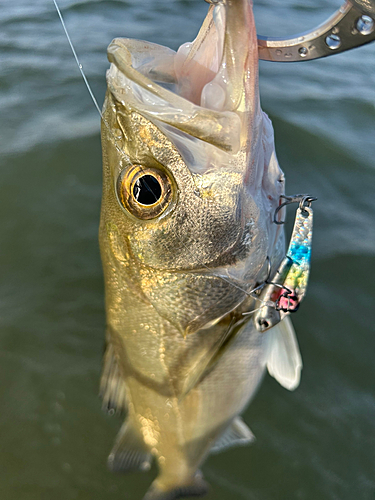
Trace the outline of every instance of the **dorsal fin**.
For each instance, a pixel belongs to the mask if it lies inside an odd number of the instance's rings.
[[[269,344],[269,351],[267,363],[267,367],[269,374],[273,377],[284,387],[289,390],[293,390],[298,387],[300,380],[300,374],[302,367],[302,361],[294,329],[289,316],[286,316],[282,321],[267,332]]]
[[[102,405],[103,409],[109,412],[126,412],[126,385],[124,380],[121,375],[117,360],[115,356],[112,344],[109,341],[106,346],[103,363],[103,368],[100,385],[100,396],[102,397],[103,401]]]

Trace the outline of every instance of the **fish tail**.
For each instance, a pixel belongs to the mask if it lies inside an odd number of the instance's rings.
[[[190,482],[169,488],[163,488],[157,478],[154,482],[142,500],[176,500],[180,498],[191,497],[200,497],[206,495],[209,490],[209,485],[203,478],[202,474],[199,471]]]

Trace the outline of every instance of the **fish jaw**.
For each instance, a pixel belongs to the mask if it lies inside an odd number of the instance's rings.
[[[198,35],[194,42],[182,45],[177,52],[175,64],[175,71],[179,84],[179,93],[188,99],[210,109],[233,111],[241,113],[245,112],[254,115],[259,109],[259,98],[257,78],[258,72],[258,51],[255,25],[251,2],[240,0],[230,0],[226,2],[218,2],[211,6]]]
[[[108,58],[113,65],[107,76],[108,85],[112,93],[126,104],[134,105],[136,109],[147,114],[148,118],[156,118],[191,135],[232,153],[249,149],[254,130],[258,129],[261,124],[258,84],[258,53],[256,32],[251,2],[247,0],[231,0],[211,5],[196,39],[191,43],[183,44],[176,53],[170,49],[151,43],[126,39],[115,39],[108,48]],[[166,83],[170,90],[163,87]]]

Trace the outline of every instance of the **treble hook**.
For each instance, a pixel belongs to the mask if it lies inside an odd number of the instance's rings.
[[[292,203],[299,203],[299,207],[303,213],[304,211],[304,207],[310,207],[312,202],[317,200],[317,198],[307,194],[299,194],[290,196],[283,195],[279,196],[287,201],[280,204],[276,209],[274,215],[273,222],[278,225],[285,224],[285,221],[278,221],[276,217],[279,211],[284,207]]]

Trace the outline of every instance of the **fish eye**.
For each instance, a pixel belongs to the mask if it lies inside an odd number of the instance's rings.
[[[157,178],[150,174],[146,174],[138,178],[134,185],[133,190],[133,196],[138,203],[144,205],[151,205],[158,202],[161,196],[162,192],[162,188]]]
[[[171,178],[164,170],[157,168],[146,167],[139,165],[133,165],[129,168],[126,168],[120,175],[117,182],[117,194],[119,202],[126,210],[139,219],[147,220],[155,218],[162,214],[170,204],[173,198],[173,184]]]

